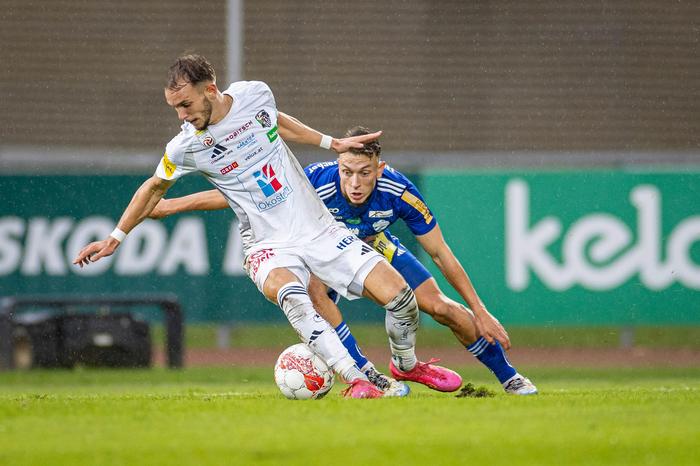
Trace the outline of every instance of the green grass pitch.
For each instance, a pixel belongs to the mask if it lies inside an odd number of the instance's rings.
[[[313,401],[290,401],[283,398],[272,381],[271,368],[195,368],[178,371],[159,369],[138,371],[112,370],[43,371],[0,373],[0,465],[275,465],[384,464],[413,465],[700,465],[700,369],[527,369],[527,373],[538,385],[542,393],[534,397],[514,397],[499,393],[494,398],[459,398],[412,385],[412,394],[406,399],[350,400],[340,399],[338,384],[325,399]],[[466,381],[495,390],[500,388],[484,369],[471,367],[460,370]]]

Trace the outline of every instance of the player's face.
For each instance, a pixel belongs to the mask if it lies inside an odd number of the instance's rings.
[[[371,158],[364,155],[360,155],[347,152],[339,155],[338,163],[340,178],[340,185],[342,194],[351,205],[360,205],[366,202],[374,190],[378,176],[380,177],[385,165],[383,161],[380,162],[376,156]]]
[[[212,105],[205,92],[206,87],[204,84],[194,85],[188,83],[176,91],[169,89],[165,89],[165,96],[167,104],[175,109],[180,120],[189,122],[198,130],[205,129],[210,123],[212,111]]]

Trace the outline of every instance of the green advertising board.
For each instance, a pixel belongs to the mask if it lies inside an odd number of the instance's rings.
[[[700,323],[700,173],[600,171],[572,172],[465,172],[428,172],[414,178],[436,216],[449,244],[464,265],[489,309],[507,325]],[[0,296],[32,293],[61,294],[134,294],[171,292],[178,295],[189,321],[285,321],[279,308],[264,299],[244,274],[236,219],[230,211],[188,213],[161,221],[146,221],[131,233],[115,256],[81,269],[70,262],[84,243],[107,236],[145,176],[0,176]],[[348,322],[383,320],[383,309],[364,300],[340,303]],[[210,188],[202,178],[193,177],[176,184],[167,195],[176,196]],[[457,297],[428,257],[420,257],[451,297]],[[414,251],[417,244],[403,225],[390,228]]]
[[[101,294],[133,295],[175,293],[181,303],[188,321],[237,322],[255,321],[283,323],[287,320],[277,306],[265,300],[245,274],[242,266],[243,256],[237,221],[231,210],[186,213],[159,221],[147,220],[132,231],[113,257],[107,258],[82,269],[70,263],[80,248],[91,241],[105,238],[112,230],[136,190],[147,177],[141,176],[0,176],[0,296],[33,294],[70,295]],[[384,310],[365,299],[341,304],[349,322],[366,321],[384,322]],[[202,177],[192,176],[174,185],[168,192],[168,198],[212,188]],[[138,309],[148,317],[159,317],[157,310]]]
[[[700,173],[639,172],[635,171],[559,172],[468,172],[454,173],[432,172],[423,174],[422,187],[450,245],[469,273],[479,293],[491,311],[508,324],[679,324],[700,322]],[[437,281],[445,291],[450,288],[440,276]],[[438,277],[438,270],[432,265],[431,271]]]

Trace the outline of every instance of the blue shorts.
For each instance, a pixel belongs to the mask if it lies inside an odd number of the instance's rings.
[[[432,274],[427,269],[413,254],[400,243],[391,248],[382,248],[376,241],[372,244],[376,250],[384,255],[390,263],[402,276],[406,281],[410,288],[414,290],[428,279],[432,278]],[[339,301],[339,295],[335,290],[329,289],[328,294],[329,298],[337,304]]]
[[[403,277],[411,288],[414,290],[424,282],[433,277],[427,269],[413,254],[402,245],[400,244],[397,252],[390,263]]]

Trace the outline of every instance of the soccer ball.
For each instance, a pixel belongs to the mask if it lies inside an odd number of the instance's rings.
[[[334,382],[334,371],[305,344],[300,343],[291,346],[283,351],[278,358],[274,368],[274,377],[277,385],[287,399],[320,399],[330,391]]]

